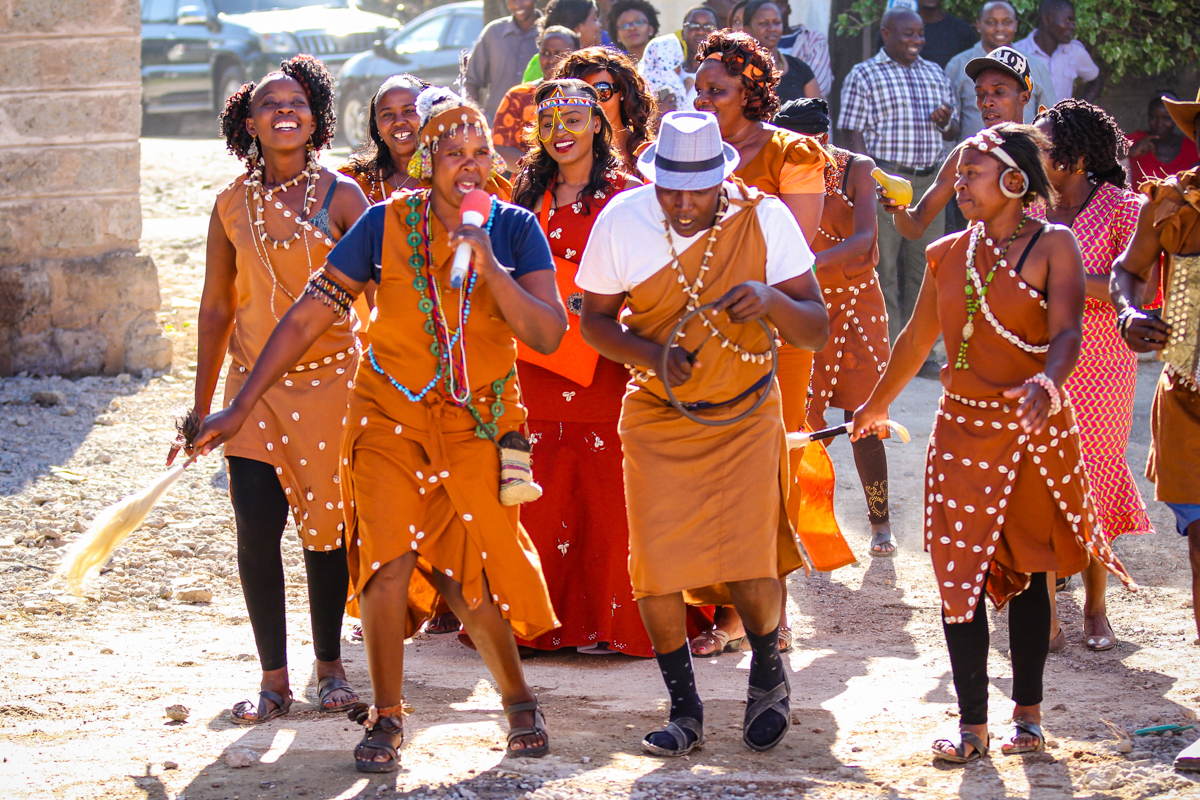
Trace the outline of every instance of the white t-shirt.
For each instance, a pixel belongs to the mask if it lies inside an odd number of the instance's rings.
[[[606,295],[623,294],[671,264],[670,248],[664,234],[665,216],[658,201],[653,183],[615,195],[600,213],[593,227],[575,279],[576,284],[585,291]],[[815,259],[795,219],[786,205],[775,197],[766,196],[757,204],[756,211],[767,245],[766,284],[776,285],[810,271]],[[691,237],[684,237],[669,229],[676,254],[681,254],[701,238],[709,235],[708,228]],[[721,220],[726,221],[743,210],[731,204]],[[734,183],[724,184],[731,198],[742,196]]]

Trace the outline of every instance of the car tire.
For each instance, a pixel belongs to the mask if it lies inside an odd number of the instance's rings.
[[[240,65],[233,64],[222,68],[215,82],[214,107],[215,113],[220,114],[224,109],[228,98],[238,91],[245,82],[245,73]]]
[[[369,133],[369,129],[367,117],[370,105],[370,99],[360,90],[352,90],[345,95],[339,114],[339,126],[347,143],[353,148],[357,148],[367,140]]]

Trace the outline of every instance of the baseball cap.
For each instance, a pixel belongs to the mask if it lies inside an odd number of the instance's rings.
[[[974,81],[979,74],[988,69],[997,69],[1006,72],[1014,77],[1029,90],[1033,90],[1033,85],[1028,57],[1011,46],[1002,46],[993,50],[985,56],[972,59],[965,65],[965,73]]]

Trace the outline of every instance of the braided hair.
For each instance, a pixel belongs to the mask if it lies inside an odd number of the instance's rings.
[[[629,56],[606,47],[597,46],[580,49],[568,55],[559,64],[554,78],[583,78],[606,70],[614,79],[615,89],[622,97],[620,107],[621,123],[629,132],[626,146],[631,163],[642,144],[654,138],[658,113],[657,102],[646,80],[639,72]]]
[[[425,81],[411,74],[400,74],[388,78],[371,98],[368,111],[368,139],[349,157],[349,167],[357,175],[370,174],[377,170],[382,174],[396,173],[398,169],[390,152],[379,131],[376,119],[376,109],[377,101],[392,89],[405,89],[411,91],[415,99],[429,84]]]
[[[557,79],[543,82],[536,91],[534,104],[539,104],[561,88],[567,95],[583,96],[592,102],[592,115],[600,120],[600,131],[592,138],[592,163],[587,184],[578,196],[586,216],[591,214],[590,201],[596,192],[606,191],[609,183],[605,173],[619,171],[621,167],[620,159],[613,150],[614,140],[612,128],[599,105],[596,90],[584,81],[576,79]],[[558,165],[539,138],[535,127],[529,152],[520,160],[520,172],[514,177],[513,203],[533,210],[539,200],[558,177]]]
[[[1102,109],[1086,101],[1072,98],[1063,100],[1039,114],[1038,118],[1050,121],[1052,145],[1047,155],[1052,164],[1070,167],[1082,158],[1083,169],[1098,183],[1107,182],[1119,188],[1127,188],[1127,175],[1118,161],[1126,156],[1128,149],[1126,137],[1114,118]]]
[[[747,97],[743,112],[746,118],[758,121],[769,121],[781,106],[776,90],[781,74],[776,68],[772,54],[747,33],[719,30],[712,33],[698,48],[697,60],[701,62],[716,54],[730,76],[739,77]],[[759,71],[758,77],[752,77],[746,73],[750,64]]]
[[[279,70],[265,76],[261,83],[247,82],[228,98],[224,109],[219,117],[220,130],[227,143],[227,149],[240,160],[248,161],[250,148],[256,142],[246,128],[245,122],[251,115],[252,98],[257,88],[271,78],[281,75],[294,79],[306,93],[315,123],[315,129],[310,141],[313,148],[319,150],[327,146],[334,136],[336,125],[336,111],[334,99],[334,80],[323,63],[309,54],[300,54],[281,62]]]

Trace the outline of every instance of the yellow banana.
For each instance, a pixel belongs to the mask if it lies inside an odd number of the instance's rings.
[[[906,206],[911,204],[913,197],[913,191],[912,184],[906,179],[891,175],[877,167],[870,173],[883,189],[885,195],[899,205]]]

